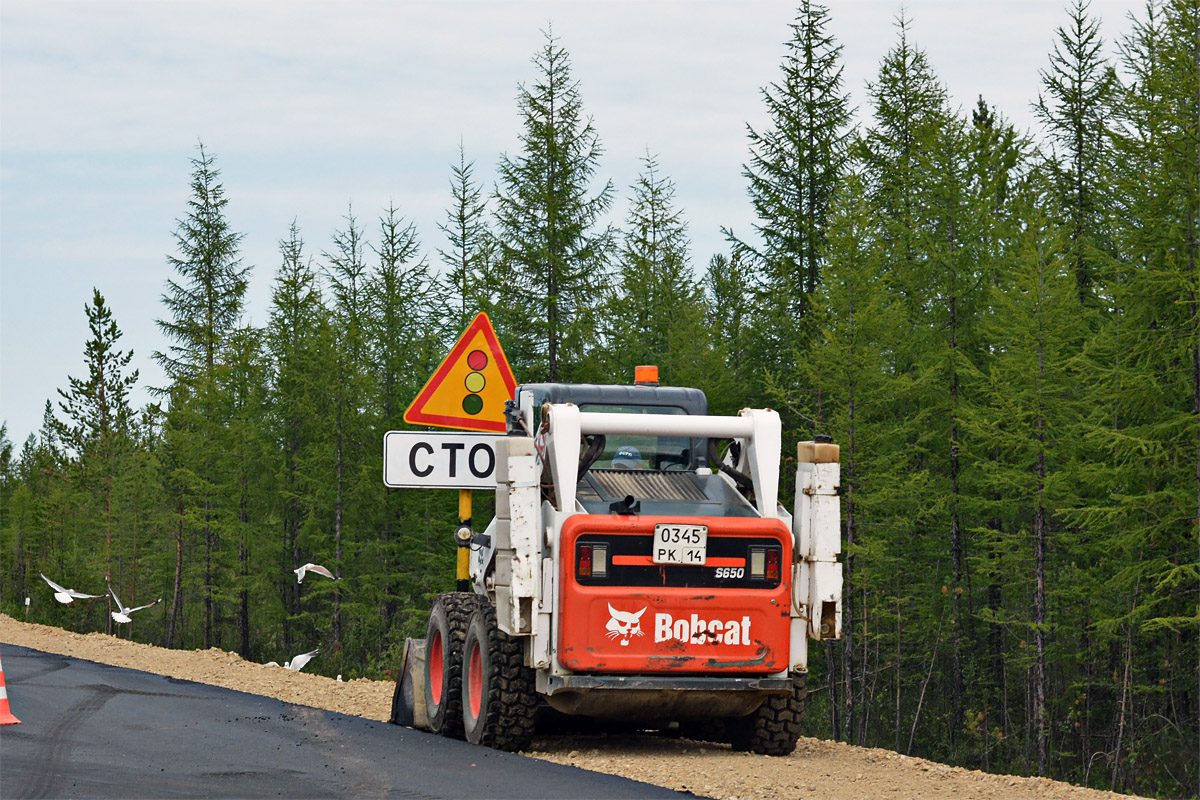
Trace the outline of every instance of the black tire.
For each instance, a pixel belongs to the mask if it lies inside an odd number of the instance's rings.
[[[800,734],[806,707],[806,674],[794,675],[791,695],[770,695],[756,711],[744,717],[730,719],[726,721],[733,751],[749,752],[777,756],[786,756],[794,751]]]
[[[484,603],[475,611],[468,626],[463,652],[464,668],[461,699],[465,737],[469,742],[511,752],[527,749],[534,732],[537,704],[534,671],[525,665],[521,640],[502,632],[498,627],[493,606]]]
[[[461,699],[462,653],[467,628],[472,614],[483,602],[480,597],[471,593],[457,592],[441,595],[436,599],[430,612],[426,635],[426,655],[424,671],[424,691],[430,729],[434,732],[450,738],[463,739],[463,721]]]

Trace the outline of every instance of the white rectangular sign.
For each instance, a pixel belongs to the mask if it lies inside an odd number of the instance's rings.
[[[384,457],[383,480],[385,486],[392,488],[441,488],[496,489],[495,473],[496,465],[495,442],[498,436],[493,433],[388,431],[384,437]]]
[[[706,561],[707,525],[677,524],[660,524],[655,525],[653,544],[653,564],[705,565]]]

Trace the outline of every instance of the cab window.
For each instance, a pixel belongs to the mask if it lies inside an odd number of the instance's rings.
[[[685,437],[642,435],[612,435],[607,437],[604,451],[592,466],[593,469],[685,470],[692,468],[692,439]],[[687,412],[680,407],[666,406],[587,404],[579,406],[582,412],[634,414],[683,415]]]

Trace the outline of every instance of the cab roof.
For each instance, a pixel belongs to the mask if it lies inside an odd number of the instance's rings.
[[[595,404],[604,405],[637,405],[679,407],[688,415],[707,415],[707,401],[703,391],[694,388],[671,386],[545,383],[520,384],[515,391],[515,397],[526,391],[533,393],[535,411],[544,403],[572,403],[578,406]]]

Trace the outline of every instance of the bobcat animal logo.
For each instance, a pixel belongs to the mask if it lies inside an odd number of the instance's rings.
[[[621,638],[620,646],[628,646],[632,636],[644,636],[640,624],[640,619],[649,606],[643,608],[637,612],[628,612],[617,610],[610,603],[608,607],[611,616],[606,626],[606,636],[611,639]]]

